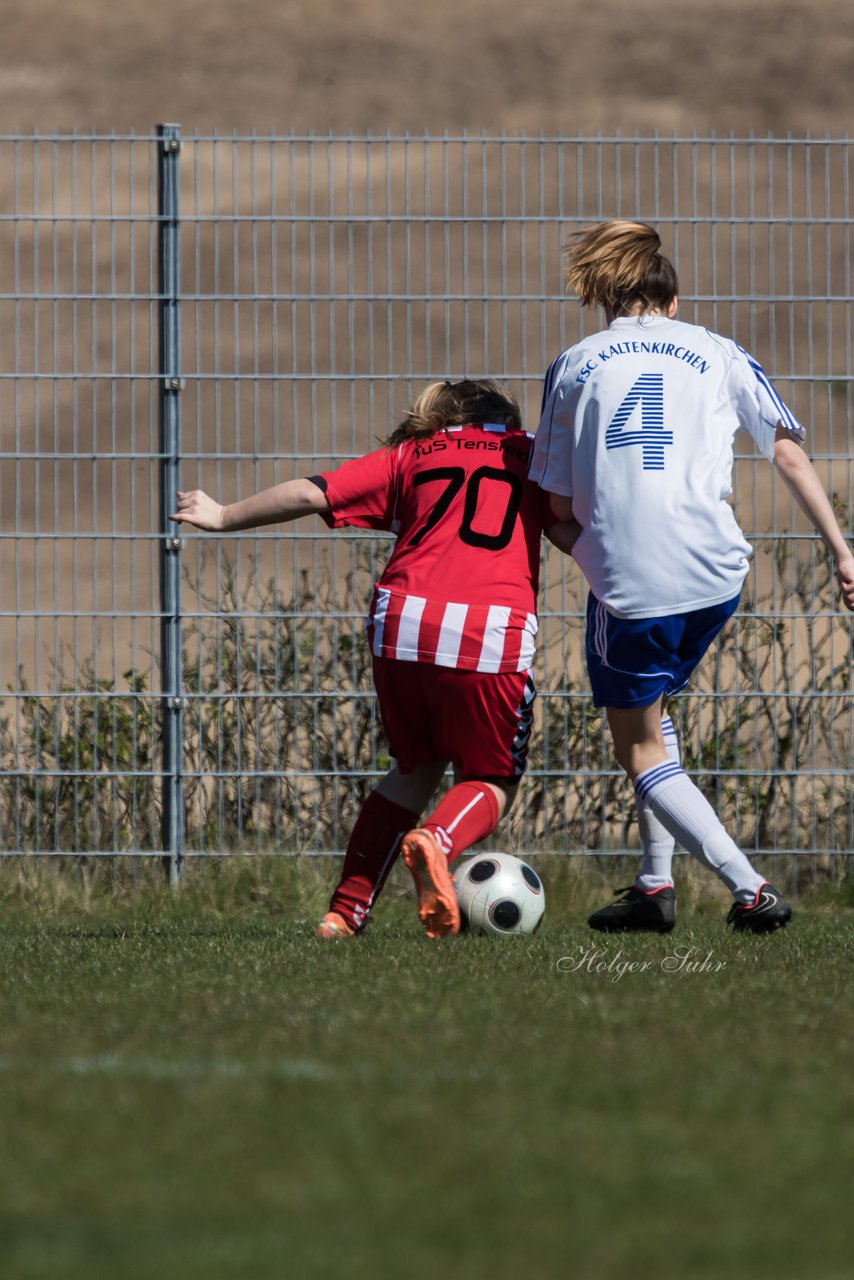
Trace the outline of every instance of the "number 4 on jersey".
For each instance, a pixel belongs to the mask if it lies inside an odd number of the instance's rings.
[[[606,430],[605,439],[607,450],[638,445],[642,448],[643,470],[664,470],[664,447],[673,443],[673,432],[664,429],[664,407],[663,374],[649,373],[638,377],[622,401]],[[640,405],[640,430],[626,427]]]

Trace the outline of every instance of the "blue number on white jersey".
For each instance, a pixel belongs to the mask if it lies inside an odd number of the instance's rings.
[[[673,432],[664,429],[664,406],[663,373],[647,373],[638,377],[616,411],[605,433],[606,448],[610,449],[641,445],[644,470],[664,470],[664,446],[673,444]],[[641,430],[625,430],[626,424],[639,404],[641,409]]]

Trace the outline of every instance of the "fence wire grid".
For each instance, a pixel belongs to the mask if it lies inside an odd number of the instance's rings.
[[[851,145],[847,139],[495,137],[182,136],[177,125],[142,136],[13,135],[0,137],[0,565],[4,589],[0,614],[0,853],[166,856],[170,859],[235,852],[340,852],[365,791],[390,765],[372,691],[362,617],[390,545],[383,535],[329,533],[319,522],[219,538],[180,533],[166,518],[176,488],[204,488],[226,501],[287,478],[310,474],[376,447],[427,381],[465,375],[503,380],[519,398],[530,430],[537,424],[543,374],[554,355],[602,322],[562,293],[560,248],[574,229],[616,215],[653,221],[680,273],[680,317],[731,335],[757,357],[808,430],[810,452],[847,529],[851,507]],[[749,854],[800,854],[816,874],[837,873],[852,844],[852,628],[840,614],[829,563],[769,467],[740,436],[733,503],[756,552],[740,611],[673,710],[686,765]],[[601,715],[590,705],[582,660],[584,588],[574,563],[544,547],[537,682],[541,697],[528,777],[501,838],[504,847],[579,855],[637,849],[632,795],[613,759]]]

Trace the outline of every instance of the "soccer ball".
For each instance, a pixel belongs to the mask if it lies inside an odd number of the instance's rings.
[[[503,936],[533,933],[541,923],[545,907],[543,887],[539,877],[530,866],[517,857],[503,853],[487,853],[467,860],[455,870],[455,886],[462,917],[462,926],[475,934]]]

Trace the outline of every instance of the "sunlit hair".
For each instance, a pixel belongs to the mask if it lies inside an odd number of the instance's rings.
[[[618,316],[637,309],[640,302],[640,312],[665,311],[678,293],[678,278],[672,263],[661,252],[661,240],[656,230],[648,224],[626,220],[613,220],[574,234],[564,251],[566,289],[573,291],[586,307],[599,303]]]
[[[499,383],[489,380],[463,379],[457,382],[444,381],[431,384],[420,394],[404,419],[392,433],[386,444],[395,446],[409,439],[424,439],[450,427],[473,423],[492,422],[522,428],[521,411],[515,398]]]

